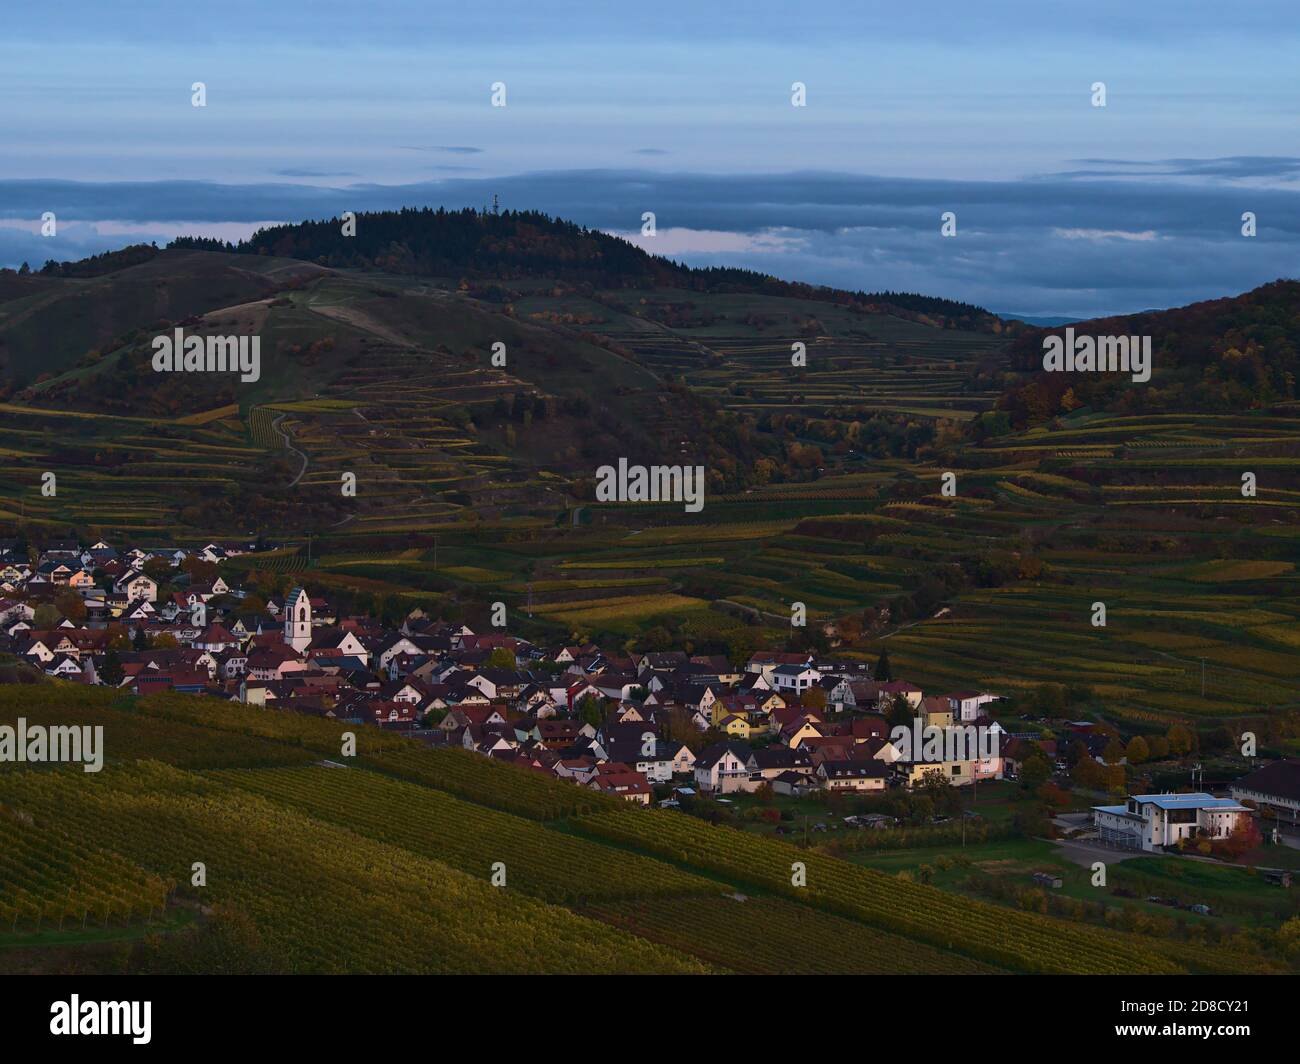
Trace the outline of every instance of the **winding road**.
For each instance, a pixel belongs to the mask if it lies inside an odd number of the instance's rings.
[[[285,448],[298,456],[302,461],[302,467],[288,486],[293,487],[299,482],[307,470],[310,461],[306,454],[293,445],[291,438],[287,431],[280,429],[280,422],[286,417],[286,413],[280,413],[273,419],[271,426],[282,438]]]

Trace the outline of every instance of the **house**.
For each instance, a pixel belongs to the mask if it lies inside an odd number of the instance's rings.
[[[627,766],[614,762],[597,767],[596,773],[590,780],[589,786],[605,794],[616,796],[633,803],[648,806],[651,800],[652,790],[645,776]]]
[[[967,786],[980,779],[986,778],[985,772],[981,770],[981,759],[978,755],[978,751],[972,751],[976,756],[964,756],[933,760],[901,761],[896,763],[896,767],[909,787],[921,786],[932,773],[938,773],[953,786]]]
[[[195,648],[209,651],[218,654],[238,648],[241,642],[230,632],[222,626],[214,623],[201,633],[191,644]]]
[[[596,730],[588,723],[582,720],[567,718],[540,718],[528,723],[524,727],[516,726],[516,733],[523,732],[520,736],[521,741],[529,740],[550,749],[561,750],[574,745],[583,739],[595,739]]]
[[[114,585],[114,590],[126,596],[128,600],[136,600],[143,599],[151,603],[156,602],[158,595],[158,585],[156,581],[142,572],[131,571],[117,581]]]
[[[731,738],[747,741],[750,737],[750,726],[746,719],[734,714],[727,714],[716,725],[718,729]]]
[[[589,784],[595,775],[598,763],[593,757],[584,756],[570,759],[559,759],[553,764],[552,769],[557,778],[568,780],[584,786]]]
[[[821,674],[817,669],[804,665],[781,664],[773,670],[771,676],[774,687],[778,692],[799,694],[820,684]]]
[[[395,701],[373,701],[367,705],[364,719],[381,726],[399,724],[411,724],[416,720],[417,714],[416,707],[409,702]]]
[[[815,773],[823,788],[828,791],[876,792],[886,790],[890,769],[886,762],[873,758],[863,760],[825,760],[818,765]]]
[[[83,672],[80,662],[71,656],[63,655],[47,666],[44,671],[49,675],[61,678],[66,678],[78,676]]]
[[[675,774],[689,773],[697,761],[689,749],[682,744],[659,739],[652,733],[648,732],[639,737],[635,736],[605,739],[605,747],[612,761],[622,763],[642,774],[652,783],[669,783]]]
[[[780,739],[785,745],[793,749],[798,749],[805,739],[821,737],[825,734],[823,730],[823,725],[810,715],[802,715],[780,730]]]
[[[635,676],[607,670],[592,677],[590,682],[600,693],[602,697],[622,701],[628,700],[631,696],[634,689],[641,685]]]
[[[1198,792],[1189,794],[1151,794],[1130,796],[1125,805],[1093,806],[1094,821],[1102,842],[1126,848],[1156,851],[1202,835],[1212,839],[1228,838],[1242,818],[1251,816],[1249,809],[1233,798],[1218,798],[1208,793]]]
[[[776,668],[786,665],[800,667],[804,667],[810,664],[813,659],[812,654],[806,654],[771,652],[757,652],[752,654],[746,665],[746,672],[762,676],[770,682],[772,674]]]
[[[506,725],[506,717],[495,707],[490,704],[470,705],[462,703],[445,715],[438,727],[446,731],[464,728]]]
[[[864,686],[870,692],[878,708],[883,710],[898,700],[903,700],[915,710],[919,707],[923,697],[923,690],[915,685],[903,680],[897,680],[881,683],[869,680]]]
[[[694,764],[694,775],[697,788],[706,793],[728,793],[755,789],[763,782],[761,777],[755,777],[747,767],[751,751],[744,743],[727,741],[714,743],[702,750]]]
[[[853,688],[853,680],[848,674],[843,675],[824,675],[822,683],[826,693],[826,700],[827,708],[837,712],[856,707],[856,698]]]
[[[37,665],[43,666],[54,660],[56,656],[55,652],[47,642],[45,638],[39,637],[30,637],[30,642],[20,643],[19,654]]]
[[[955,719],[960,722],[971,722],[983,715],[983,706],[998,700],[998,696],[992,694],[969,691],[957,691],[944,696],[949,703]]]
[[[513,671],[493,668],[475,670],[465,679],[465,683],[480,690],[490,699],[501,699],[510,700],[517,698],[522,687],[519,674]]]
[[[603,701],[603,697],[599,689],[587,682],[579,682],[573,684],[564,690],[562,700],[570,710],[574,710],[585,697],[594,697],[599,701]]]
[[[379,647],[377,660],[379,668],[387,669],[392,661],[400,655],[419,656],[422,652],[421,648],[406,636],[396,635],[382,641]]]
[[[819,783],[815,775],[791,771],[787,771],[778,774],[770,782],[773,792],[778,795],[793,797],[805,797],[819,789]]]
[[[924,726],[931,727],[947,728],[952,726],[954,722],[954,711],[947,697],[922,697],[917,710]]]
[[[752,752],[747,766],[751,774],[756,774],[768,781],[772,781],[785,774],[808,776],[814,772],[813,762],[807,751],[778,746],[774,746]]]
[[[131,620],[148,622],[155,614],[155,609],[148,599],[141,598],[131,602],[121,611],[120,618],[125,621]]]

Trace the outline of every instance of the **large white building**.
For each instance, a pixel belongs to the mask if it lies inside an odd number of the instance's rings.
[[[1250,816],[1250,811],[1233,798],[1218,798],[1204,792],[1185,794],[1151,794],[1130,796],[1125,805],[1093,807],[1094,821],[1103,842],[1124,847],[1153,851],[1176,845],[1182,839],[1193,840],[1200,832],[1212,839],[1228,838],[1242,816]]]

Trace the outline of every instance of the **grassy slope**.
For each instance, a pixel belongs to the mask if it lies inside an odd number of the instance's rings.
[[[757,907],[729,919],[739,882],[717,871],[712,853],[687,852],[683,862],[636,856],[590,832],[555,834],[565,827],[563,804],[577,801],[638,822],[649,814],[483,759],[418,749],[398,737],[360,728],[360,749],[368,762],[383,769],[304,767],[304,759],[335,755],[341,725],[183,696],[135,700],[104,691],[49,686],[0,697],[0,719],[101,724],[105,729],[109,763],[92,779],[75,768],[0,770],[0,800],[8,810],[86,837],[207,904],[231,905],[247,913],[282,965],[293,970],[606,970],[700,971],[709,966],[762,972],[783,962],[735,933],[744,920],[781,920],[786,948],[795,953],[809,942],[840,953],[832,968],[879,971],[984,971],[976,949],[963,959],[839,912],[830,896],[800,901],[759,889]],[[1101,959],[1112,944],[1117,956],[1148,956],[1158,968],[1185,962],[1157,960],[1159,944],[1089,932],[1090,949]],[[44,938],[30,932],[0,942],[0,963],[31,964],[31,953],[45,946],[72,947],[76,941]],[[1069,924],[1007,914],[1010,923],[1059,942],[1058,956],[1068,956]],[[209,887],[197,892],[184,886],[197,852],[209,863]],[[766,862],[788,860],[781,844],[758,842]],[[482,807],[472,793],[496,804],[521,801],[520,815]],[[487,886],[495,860],[507,866],[507,886]],[[32,889],[49,878],[39,869],[16,884]],[[820,857],[809,867],[819,876],[833,867]],[[917,904],[939,895],[911,887]],[[680,920],[662,918],[675,897]],[[828,957],[810,959],[810,970],[827,967]],[[853,942],[862,957],[844,955]]]

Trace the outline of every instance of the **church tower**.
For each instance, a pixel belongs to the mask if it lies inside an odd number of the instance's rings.
[[[312,617],[309,597],[303,588],[296,587],[290,593],[285,602],[283,640],[296,651],[300,653],[306,650],[312,639]]]

